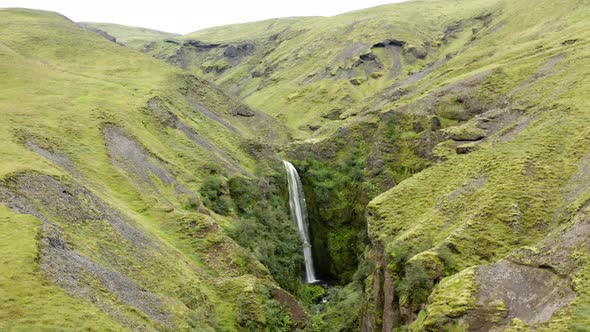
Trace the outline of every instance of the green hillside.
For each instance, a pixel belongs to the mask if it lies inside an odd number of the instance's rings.
[[[179,34],[171,33],[155,30],[138,27],[134,27],[116,24],[88,22],[80,22],[79,24],[84,27],[101,31],[103,31],[112,36],[116,36],[117,41],[131,48],[141,50],[145,44],[150,42],[179,37]]]
[[[249,252],[237,245],[226,233],[236,222],[227,211],[218,210],[206,193],[216,181],[263,178],[273,174],[280,165],[269,148],[258,148],[259,140],[281,142],[289,132],[271,118],[251,110],[198,78],[97,36],[57,14],[37,11],[0,9],[0,68],[3,94],[0,98],[1,125],[0,216],[2,232],[0,280],[0,330],[216,330],[238,330],[241,325],[264,326],[290,312],[288,305],[297,309],[294,298],[285,295],[275,301],[276,294],[282,294],[266,268]],[[285,206],[277,207],[274,222],[285,226],[276,232],[297,239],[286,218]],[[235,115],[234,111],[248,112],[249,117]],[[298,279],[298,272],[293,270],[291,276]]]
[[[54,13],[20,9],[0,10],[0,137],[0,300],[0,330],[382,331],[590,331],[590,221],[588,217],[590,154],[590,4],[589,0],[542,1],[474,0],[415,0],[328,17],[296,17],[211,28],[182,36],[106,24],[88,24],[117,38],[119,45]],[[280,159],[290,160],[298,169],[305,192],[316,272],[326,285],[303,285],[302,242],[289,220],[287,182]]]
[[[250,105],[276,116],[291,127],[300,130],[300,137],[322,136],[324,127],[332,127],[331,122],[347,118],[350,109],[376,92],[425,69],[429,65],[456,51],[471,37],[471,29],[482,29],[488,22],[484,15],[493,10],[497,3],[488,1],[419,1],[378,7],[328,18],[289,18],[207,29],[186,35],[177,42],[154,42],[146,46],[147,53],[194,72],[217,83],[229,91],[242,97]],[[201,41],[204,45],[195,44],[190,41]]]

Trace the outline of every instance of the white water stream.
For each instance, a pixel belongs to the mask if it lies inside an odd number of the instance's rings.
[[[299,176],[294,166],[289,161],[283,161],[286,169],[288,178],[289,196],[290,211],[292,222],[296,224],[300,233],[303,243],[303,251],[305,264],[306,280],[307,283],[314,283],[320,281],[316,278],[313,263],[309,232],[309,227],[307,219],[306,205],[303,190]]]

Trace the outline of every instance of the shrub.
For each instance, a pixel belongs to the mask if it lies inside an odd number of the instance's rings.
[[[302,284],[299,288],[296,295],[297,299],[304,304],[309,308],[323,298],[326,294],[326,291],[321,285]]]
[[[397,287],[400,294],[400,304],[409,304],[412,310],[418,310],[420,304],[426,302],[433,286],[433,283],[422,261],[417,261],[409,266],[404,277]]]
[[[228,195],[228,191],[224,182],[223,178],[217,175],[209,175],[204,181],[199,191],[203,202],[205,206],[206,206],[215,212],[222,215],[230,215],[230,205]]]
[[[300,283],[301,269],[303,260],[302,253],[302,244],[298,232],[290,222],[289,215],[284,199],[281,194],[282,188],[280,179],[275,172],[257,179],[250,179],[239,176],[233,177],[228,181],[228,185],[232,204],[239,217],[239,221],[234,224],[228,231],[229,236],[233,238],[237,243],[251,251],[257,259],[267,267],[275,280],[281,287],[295,294]]]

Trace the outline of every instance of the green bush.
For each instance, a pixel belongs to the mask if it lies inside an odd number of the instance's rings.
[[[231,178],[228,182],[229,190],[232,204],[239,217],[239,221],[227,232],[237,243],[251,251],[257,259],[267,267],[275,280],[281,287],[293,293],[297,291],[300,283],[301,267],[303,262],[302,245],[297,229],[291,224],[287,205],[282,194],[283,187],[287,183],[278,174],[278,170],[263,177],[256,179],[250,179],[239,176]]]
[[[454,274],[457,272],[456,265],[456,261],[450,249],[446,246],[442,246],[442,247],[438,249],[437,253],[441,260],[442,260],[444,264],[444,268],[445,276],[449,276]]]
[[[266,322],[266,332],[286,332],[291,331],[292,323],[291,318],[285,307],[281,305],[275,300],[267,300],[263,305],[263,309]]]
[[[321,298],[325,296],[326,290],[322,286],[318,285],[306,284],[302,284],[297,291],[296,296],[298,300],[309,308],[314,304],[318,302]]]
[[[247,214],[251,210],[252,210],[257,201],[261,201],[263,198],[259,188],[256,185],[254,181],[241,176],[237,176],[231,178],[228,182],[228,184],[230,195],[235,207],[238,214]]]
[[[363,295],[361,286],[355,283],[351,283],[344,287],[340,286],[331,287],[328,291],[327,304],[320,315],[321,319],[314,319],[314,325],[315,331],[328,331],[351,332],[358,331],[360,324],[362,306],[358,305],[362,302]]]
[[[433,286],[433,283],[423,262],[417,261],[408,267],[404,277],[399,283],[397,288],[400,294],[400,304],[407,304],[414,310],[419,310],[420,304],[426,302]]]
[[[199,191],[203,202],[205,206],[217,213],[223,215],[230,215],[230,204],[228,196],[228,191],[223,178],[217,175],[209,175],[204,181]]]

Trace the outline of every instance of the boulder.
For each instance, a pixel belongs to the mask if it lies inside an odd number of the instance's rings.
[[[241,107],[234,109],[233,108],[230,112],[232,116],[252,117],[256,116],[255,112],[244,106],[241,106]]]

